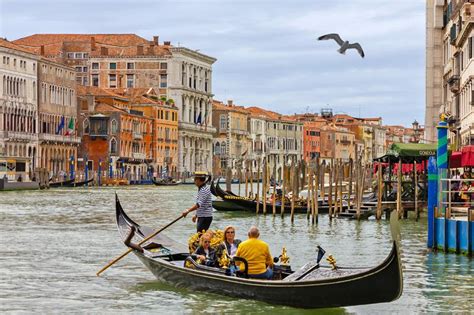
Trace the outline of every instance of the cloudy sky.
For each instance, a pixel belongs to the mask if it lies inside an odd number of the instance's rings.
[[[409,126],[414,119],[424,122],[425,0],[295,0],[288,1],[272,0],[218,0],[88,1],[0,0],[0,36],[12,40],[35,33],[135,33],[149,39],[154,35],[160,35],[160,41],[169,40],[175,45],[185,46],[217,58],[213,71],[213,91],[217,100],[233,99],[236,104],[247,106],[259,106],[286,114],[307,112],[319,112],[321,108],[330,107],[334,112],[354,115],[382,117],[385,124],[401,124]],[[344,39],[361,42],[367,56],[363,60],[353,51],[341,56],[334,42],[315,40],[319,34],[338,32]]]

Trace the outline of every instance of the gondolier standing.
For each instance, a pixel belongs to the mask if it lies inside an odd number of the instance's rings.
[[[207,172],[196,172],[194,175],[194,182],[198,189],[198,193],[196,199],[196,203],[190,208],[186,210],[182,213],[184,217],[189,213],[196,210],[196,215],[192,217],[193,222],[197,222],[197,232],[207,231],[209,228],[213,218],[212,197],[209,186],[206,185],[208,177]]]

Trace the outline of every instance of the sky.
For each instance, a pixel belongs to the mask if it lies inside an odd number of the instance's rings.
[[[334,113],[344,113],[358,117],[383,117],[383,124],[400,124],[409,127],[415,119],[424,125],[425,91],[425,0],[419,0],[233,0],[200,0],[108,1],[72,0],[54,1],[32,0],[0,0],[0,36],[12,40],[37,33],[134,33],[151,40],[154,35],[160,36],[160,42],[169,40],[173,44],[187,47],[218,59],[213,67],[213,98],[223,101],[231,99],[239,106],[258,106],[284,114],[320,112],[321,108],[332,108]],[[337,52],[337,44],[333,41],[318,41],[316,37],[329,33],[339,33],[343,39],[361,43],[367,57],[363,59],[353,50],[342,55]]]

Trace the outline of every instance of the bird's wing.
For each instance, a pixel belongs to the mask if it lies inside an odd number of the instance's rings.
[[[327,40],[332,39],[336,41],[340,46],[342,46],[344,42],[338,34],[334,33],[330,34],[327,34],[319,37],[318,40]]]
[[[360,44],[358,43],[352,43],[347,46],[347,49],[357,49],[357,50],[363,59],[365,56],[365,54]]]

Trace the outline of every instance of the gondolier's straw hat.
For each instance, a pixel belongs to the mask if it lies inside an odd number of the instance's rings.
[[[194,173],[194,177],[197,178],[202,178],[204,179],[208,177],[209,176],[207,172],[202,171],[198,171]]]

